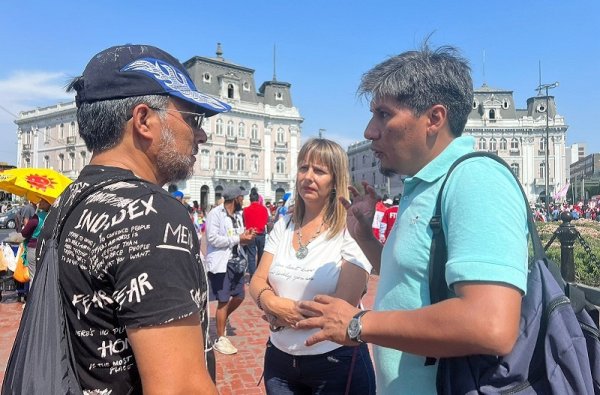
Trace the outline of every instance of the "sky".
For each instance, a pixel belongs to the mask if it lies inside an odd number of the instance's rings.
[[[600,101],[600,1],[527,1],[505,0],[501,2],[461,1],[326,1],[245,1],[231,0],[226,2],[110,0],[96,1],[20,1],[2,1],[0,16],[0,162],[17,163],[17,127],[13,121],[19,112],[73,100],[73,96],[64,92],[64,87],[71,78],[80,75],[90,58],[107,47],[127,43],[156,45],[184,62],[194,56],[214,57],[217,43],[221,43],[226,60],[255,70],[256,87],[273,78],[273,48],[276,47],[276,80],[292,83],[292,101],[304,119],[302,126],[303,139],[316,135],[324,128],[323,135],[344,145],[363,140],[363,132],[370,116],[368,102],[356,94],[361,75],[379,62],[407,50],[417,49],[428,35],[430,46],[453,45],[470,61],[475,89],[485,83],[492,87],[513,91],[517,108],[526,108],[526,99],[537,94],[540,66],[542,83],[560,82],[550,93],[555,96],[558,111],[568,125],[567,144],[587,143],[587,153],[600,152],[599,124],[596,120]]]

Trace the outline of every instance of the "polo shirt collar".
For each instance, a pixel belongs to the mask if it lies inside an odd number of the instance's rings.
[[[418,172],[414,177],[426,182],[434,182],[446,174],[452,164],[460,157],[468,153],[473,151],[474,143],[475,139],[471,136],[461,136],[454,139],[441,153]]]

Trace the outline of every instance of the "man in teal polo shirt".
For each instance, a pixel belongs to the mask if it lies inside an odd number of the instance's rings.
[[[384,247],[373,236],[370,228],[376,200],[374,189],[366,184],[364,196],[352,189],[353,202],[342,201],[348,210],[348,228],[380,276],[374,309],[365,313],[341,300],[327,296],[317,296],[314,301],[301,302],[300,307],[302,314],[313,317],[299,322],[298,327],[317,327],[322,329],[307,340],[308,345],[328,339],[342,344],[373,343],[378,394],[435,394],[436,365],[425,366],[425,356],[444,357],[478,354],[505,355],[511,351],[518,335],[521,299],[526,289],[527,267],[527,222],[526,209],[519,187],[510,172],[501,165],[487,158],[473,158],[462,163],[453,172],[444,189],[442,201],[443,228],[447,239],[448,253],[446,280],[455,297],[433,305],[429,301],[428,266],[432,233],[428,225],[434,211],[435,201],[449,167],[457,158],[473,150],[475,140],[461,135],[471,109],[473,92],[469,66],[454,48],[444,47],[433,51],[425,44],[421,50],[406,52],[382,62],[363,75],[359,91],[371,98],[372,117],[364,133],[380,163],[380,172],[389,176],[396,174],[407,176],[395,226]]]

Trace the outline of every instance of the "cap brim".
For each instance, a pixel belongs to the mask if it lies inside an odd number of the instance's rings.
[[[175,97],[199,107],[206,117],[210,117],[219,113],[226,112],[231,110],[231,106],[217,99],[205,94],[193,90],[181,91],[172,90],[166,93],[170,96]]]

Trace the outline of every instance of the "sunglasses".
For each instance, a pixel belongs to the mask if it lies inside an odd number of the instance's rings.
[[[186,114],[188,116],[182,117],[184,122],[193,129],[197,130],[201,129],[203,121],[205,117],[205,113],[197,113],[165,108],[148,107],[156,111],[164,111],[168,112],[171,111],[175,111],[182,114]]]

